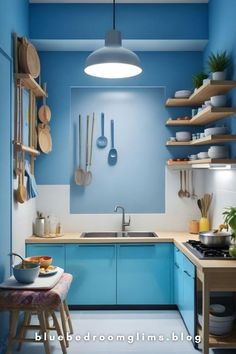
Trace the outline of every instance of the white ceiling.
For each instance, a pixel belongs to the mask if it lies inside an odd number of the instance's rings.
[[[116,3],[208,3],[209,0],[116,0]],[[112,3],[112,0],[29,0],[30,3]]]

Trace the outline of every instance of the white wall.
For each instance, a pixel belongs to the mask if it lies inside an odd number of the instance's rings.
[[[213,193],[213,202],[210,210],[210,214],[212,222],[212,227],[217,228],[223,221],[222,213],[225,207],[236,206],[236,170],[208,170],[206,176],[206,180],[205,191]]]
[[[64,232],[70,232],[94,230],[120,230],[121,226],[121,215],[114,213],[111,209],[111,214],[70,214],[70,185],[39,185],[39,196],[36,202],[37,210],[46,214],[51,214],[56,215],[61,223]],[[179,171],[173,170],[166,168],[166,181],[165,185],[166,191],[166,214],[131,214],[131,224],[129,229],[134,230],[175,230],[180,231],[188,229],[188,222],[192,219],[198,219],[200,215],[196,205],[196,200],[184,198],[180,199],[177,195],[179,188]],[[204,171],[194,171],[196,192],[202,196],[204,187],[202,181],[205,181]]]
[[[32,235],[32,224],[36,214],[36,200],[35,198],[28,201],[23,204],[17,203],[13,200],[12,219],[12,251],[21,255],[25,255],[25,239],[31,235]],[[18,188],[17,187],[17,182],[15,178],[13,182],[14,184],[14,189]]]

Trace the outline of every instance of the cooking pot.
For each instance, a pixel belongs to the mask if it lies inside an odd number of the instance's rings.
[[[199,233],[199,240],[205,245],[209,247],[221,248],[229,246],[231,242],[231,239],[232,235],[231,234],[227,232],[223,232],[218,230],[211,230],[213,231],[203,232]]]

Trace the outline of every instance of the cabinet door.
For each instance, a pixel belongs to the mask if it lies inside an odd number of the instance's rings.
[[[174,247],[174,302],[178,307],[178,308],[181,313],[183,306],[183,255],[181,251],[178,248]]]
[[[77,245],[66,245],[66,270],[73,275],[73,280],[68,299],[69,304],[78,305],[89,305],[112,304],[116,304],[116,245]]]
[[[117,264],[117,304],[172,304],[172,287],[173,253],[173,249],[171,244],[163,243],[161,244],[142,244],[136,245],[126,244],[118,245]]]
[[[190,335],[194,336],[195,330],[195,268],[193,264],[186,258],[188,257],[182,256],[184,257],[183,262],[183,304],[182,315],[187,328],[190,334]]]
[[[56,266],[58,266],[64,269],[65,269],[65,249],[64,244],[27,244],[26,247],[26,255],[29,256],[44,255],[51,256],[53,259],[52,264]]]

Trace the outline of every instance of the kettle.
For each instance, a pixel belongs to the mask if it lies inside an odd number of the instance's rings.
[[[37,212],[37,217],[35,221],[35,227],[34,232],[36,236],[40,237],[44,237],[45,233],[45,218],[42,213]]]

